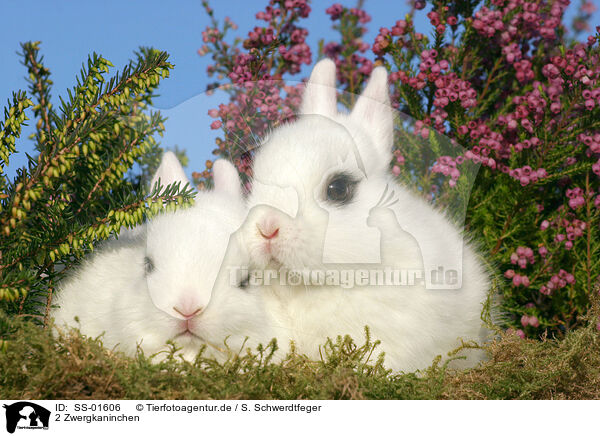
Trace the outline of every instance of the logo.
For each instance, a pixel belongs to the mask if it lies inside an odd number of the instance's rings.
[[[51,412],[45,408],[34,403],[25,401],[21,401],[8,405],[4,405],[6,416],[6,428],[9,433],[14,433],[16,429],[48,429]]]

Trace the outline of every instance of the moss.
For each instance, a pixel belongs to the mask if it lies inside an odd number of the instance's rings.
[[[103,348],[100,339],[85,338],[75,332],[53,339],[48,332],[29,322],[1,317],[0,324],[5,345],[0,354],[0,397],[38,399],[514,399],[600,399],[600,335],[591,321],[587,327],[570,332],[562,339],[524,340],[513,334],[503,334],[486,346],[491,359],[470,371],[454,371],[447,368],[447,361],[438,359],[427,369],[419,373],[393,374],[384,368],[377,357],[377,345],[367,337],[365,344],[357,346],[347,337],[325,343],[321,361],[311,361],[292,352],[282,363],[276,364],[272,359],[275,343],[238,357],[233,357],[221,364],[200,356],[192,363],[182,361],[176,357],[176,350],[172,349],[164,363],[153,364],[149,357],[139,353],[134,359]]]

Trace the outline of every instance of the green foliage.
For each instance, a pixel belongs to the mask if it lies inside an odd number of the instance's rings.
[[[36,129],[31,138],[35,144],[37,156],[28,156],[28,166],[19,169],[13,181],[0,172],[0,303],[8,313],[32,317],[46,324],[55,282],[98,242],[118,233],[124,227],[133,227],[160,210],[163,202],[180,203],[189,200],[191,191],[179,192],[171,187],[155,189],[148,199],[146,183],[142,176],[132,176],[130,170],[134,164],[139,164],[143,170],[155,165],[161,151],[154,135],[162,133],[164,120],[159,112],[147,112],[156,88],[172,67],[165,52],[143,48],[136,54],[136,59],[111,78],[107,78],[112,63],[95,53],[89,57],[73,87],[57,110],[50,102],[51,79],[49,70],[43,65],[37,42],[22,44],[22,57],[29,76],[29,94],[21,91],[14,94],[0,126],[0,170],[6,168],[27,117],[25,111],[31,107],[36,121]]]

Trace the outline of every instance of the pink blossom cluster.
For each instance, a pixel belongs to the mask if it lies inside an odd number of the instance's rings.
[[[451,178],[449,182],[450,186],[455,186],[456,182],[460,176],[460,171],[456,168],[457,161],[449,156],[441,156],[436,163],[432,166],[432,172],[437,173],[441,173],[446,176],[450,176]]]
[[[355,15],[358,19],[359,23],[364,24],[365,24],[371,21],[371,16],[364,11],[363,9],[357,8],[350,8],[349,12],[353,15]]]
[[[447,121],[448,116],[448,112],[443,108],[435,107],[428,118],[425,118],[425,121],[432,124],[434,128],[435,128],[437,132],[441,133],[445,131],[445,125]]]
[[[578,219],[574,219],[573,221],[569,222],[568,220],[564,220],[564,224],[567,236],[567,241],[574,241],[577,237],[582,237],[587,226],[586,222]]]
[[[500,116],[498,120],[500,124],[505,123],[506,131],[517,130],[521,128],[533,135],[534,127],[538,125],[544,121],[544,117],[546,112],[547,102],[542,92],[546,90],[543,84],[534,81],[533,85],[534,89],[521,96],[516,96],[513,101],[515,105],[515,110],[505,116]]]
[[[426,4],[427,3],[423,0],[415,0],[413,4],[413,5],[416,10],[421,10],[425,8]],[[410,0],[409,3],[411,3]]]
[[[587,133],[581,133],[577,139],[588,147],[588,149],[586,153],[590,156],[598,155],[598,159],[592,166],[592,170],[596,175],[600,177],[600,133],[589,134]],[[596,88],[592,94],[591,93],[592,98],[595,98],[596,94],[600,96],[600,88]],[[600,99],[598,103],[600,107]],[[586,96],[584,93],[584,99]]]
[[[218,37],[219,37],[219,30],[214,28],[209,27],[205,27],[207,28],[202,32],[202,38],[203,42],[207,43],[209,42],[214,43],[216,42]]]
[[[540,44],[544,41],[555,40],[557,36],[556,32],[561,28],[562,17],[569,2],[568,0],[559,0],[548,2],[532,2],[525,0],[512,0],[505,2],[494,2],[498,9],[491,9],[484,6],[474,15],[473,27],[481,34],[489,38],[496,38],[502,47],[502,51],[508,63],[514,66],[517,80],[522,83],[530,82],[534,78],[533,66],[530,55],[526,55],[531,48],[530,43],[521,41],[533,40],[534,44]]]
[[[485,6],[483,6],[480,10],[475,13],[473,24],[473,28],[484,35],[491,38],[498,32],[504,30],[503,16],[501,11],[497,10],[492,10]]]
[[[523,59],[519,61],[513,63],[516,74],[517,80],[521,83],[525,83],[529,82],[533,79],[535,75],[533,69],[533,65],[529,59]]]
[[[376,37],[373,45],[372,50],[375,54],[380,56],[385,54],[385,50],[390,44],[392,33],[389,29],[385,28],[381,28],[379,33]],[[403,32],[404,30],[403,28],[402,30],[398,30],[398,32]],[[404,33],[398,33],[398,35],[402,35]]]
[[[509,64],[513,64],[518,61],[520,61],[522,57],[522,53],[520,48],[517,43],[512,43],[502,48],[502,53],[506,56],[506,60]]]
[[[508,174],[515,179],[518,180],[521,186],[526,186],[531,183],[535,183],[539,180],[547,177],[547,172],[544,168],[540,168],[536,170],[532,169],[529,165],[526,165],[521,168],[511,169],[508,170]],[[507,169],[503,164],[501,170]]]
[[[288,68],[291,74],[299,73],[301,64],[310,64],[311,60],[311,52],[309,47],[303,42],[295,45],[290,48],[285,47],[284,45],[280,45],[278,50],[283,59],[289,63]]]
[[[520,286],[529,287],[530,285],[530,280],[527,275],[523,275],[516,273],[513,269],[509,269],[505,271],[504,276],[509,279],[512,279],[512,283],[514,287]]]
[[[270,28],[259,27],[255,27],[254,30],[248,33],[248,38],[246,44],[246,48],[268,45],[274,42],[274,29]]]
[[[400,150],[394,150],[393,154],[394,156],[394,164],[392,168],[392,173],[396,176],[400,175],[401,171],[400,165],[404,165],[405,161],[405,157],[402,155]]]
[[[477,140],[477,144],[464,153],[464,158],[472,161],[476,163],[480,163],[492,169],[497,169],[497,161],[492,156],[494,150],[499,151],[503,145],[499,141],[500,137],[497,133],[492,131],[485,123],[471,120],[466,125],[462,125],[457,128],[457,134],[461,136],[467,135],[473,140]],[[459,159],[458,164],[463,163]]]
[[[415,123],[413,132],[416,136],[420,136],[424,139],[428,139],[429,137],[430,131],[428,122],[431,120],[420,121],[422,120],[416,120]]]
[[[573,248],[574,242],[577,238],[581,237],[586,227],[586,223],[578,219],[571,221],[565,218],[566,219],[562,219],[562,227],[566,233],[558,233],[555,237],[555,242],[560,243],[564,242],[566,250],[569,250]]]
[[[448,70],[449,64],[447,60],[442,60],[438,63],[436,60],[438,53],[434,48],[430,50],[424,50],[421,54],[421,62],[419,66],[419,69],[424,72],[430,72],[436,74],[438,74],[443,71]]]
[[[584,192],[581,188],[577,187],[575,188],[566,190],[566,195],[569,199],[568,203],[571,208],[576,210],[581,207],[585,204]]]
[[[482,147],[478,146],[474,146],[472,150],[467,150],[464,154],[464,160],[462,156],[456,157],[456,163],[461,164],[467,159],[477,164],[481,164],[492,169],[496,169],[496,160],[489,156],[489,149]]]
[[[425,35],[414,31],[414,27],[412,21],[409,19],[396,21],[395,25],[390,28],[382,27],[379,29],[379,33],[376,37],[372,47],[373,52],[376,56],[381,57],[391,50],[399,50],[403,48],[413,48],[420,43],[425,40]]]
[[[440,108],[443,108],[452,102],[459,101],[462,107],[466,109],[476,106],[476,98],[477,94],[475,90],[471,88],[470,84],[466,81],[462,80],[454,73],[450,73],[439,77],[434,82],[436,87],[434,105]],[[442,61],[438,64],[435,64],[434,67],[439,66],[443,69],[447,68],[447,61]]]
[[[589,152],[595,154],[600,154],[600,132],[593,134],[586,133],[582,133],[578,135],[577,139],[588,147],[589,147]],[[600,96],[600,88],[596,90]]]
[[[224,128],[229,131],[240,131],[246,134],[264,134],[270,121],[290,118],[294,115],[291,107],[298,107],[300,99],[300,91],[298,87],[284,87],[283,90],[287,93],[284,98],[280,93],[279,82],[260,80],[255,83],[245,82],[245,88],[251,96],[241,93],[237,95],[227,104],[220,104],[218,109],[212,109],[207,112],[212,118],[221,118],[210,123],[212,129]],[[252,110],[261,115],[261,123],[255,123],[249,124],[247,118],[243,115],[250,110]]]
[[[306,0],[285,0],[281,6],[281,1],[271,0],[265,11],[256,14],[256,18],[270,23],[267,27],[255,27],[254,31],[249,32],[248,38],[244,43],[244,48],[264,48],[276,42],[279,53],[286,63],[286,72],[293,74],[298,73],[302,64],[311,64],[311,49],[306,43],[307,29],[296,26],[294,21],[300,18],[307,18],[312,10]],[[287,44],[282,43],[287,40]]]
[[[493,2],[498,8],[491,9],[485,6],[475,13],[472,26],[481,34],[489,38],[497,37],[506,44],[513,41],[540,37],[547,40],[557,39],[556,30],[560,28],[563,14],[569,3],[569,0],[561,0],[552,2],[547,6],[540,2],[532,2],[525,0],[511,0],[504,2]]]
[[[423,72],[418,73],[416,76],[411,76],[404,71],[399,71],[390,73],[390,81],[393,82],[401,81],[402,83],[407,85],[417,90],[421,90],[426,86],[427,82],[427,74]]]
[[[394,36],[400,36],[404,35],[410,30],[410,26],[408,21],[404,20],[397,20],[395,24],[391,29],[391,34]]]
[[[554,237],[554,242],[558,244],[563,244],[564,242],[565,249],[569,250],[573,248],[574,242],[577,238],[582,237],[587,226],[586,222],[576,218],[569,220],[570,213],[567,217],[558,218],[551,222],[547,220],[543,220],[540,226],[541,231],[547,230],[553,225],[557,232]],[[546,254],[547,250],[544,249]]]
[[[512,334],[516,335],[522,339],[525,339],[526,337],[526,336],[525,332],[521,329],[516,329],[510,328],[506,330],[507,334]]]
[[[562,269],[561,268],[558,274],[554,274],[548,282],[540,288],[539,292],[545,295],[550,295],[554,292],[565,287],[569,284],[575,283],[575,279],[573,275]]]
[[[325,10],[326,14],[330,15],[330,19],[333,21],[337,20],[341,17],[344,10],[344,8],[341,4],[337,3],[336,3],[331,6]]]
[[[337,3],[330,7],[325,10],[326,14],[330,15],[331,20],[334,21],[339,20],[346,12],[352,16],[356,17],[357,21],[361,24],[365,24],[371,21],[371,16],[362,9],[358,8],[344,8],[341,4]]]
[[[511,254],[510,258],[511,264],[517,264],[522,269],[526,268],[528,263],[531,264],[535,263],[535,259],[533,250],[529,247],[525,247],[519,246],[516,251]]]
[[[523,327],[531,326],[535,328],[539,327],[540,324],[538,318],[536,317],[537,316],[524,314],[521,318],[521,323]]]
[[[446,27],[443,21],[441,14],[433,10],[428,12],[427,16],[429,19],[432,26],[438,34],[444,34]],[[450,23],[455,23],[456,17],[451,17]],[[448,9],[447,6],[443,8],[445,13]]]
[[[263,21],[272,22],[273,19],[282,15],[283,14],[290,14],[290,17],[293,21],[296,17],[307,18],[311,12],[311,8],[306,0],[285,0],[281,6],[282,2],[270,1],[269,5],[265,9],[265,11],[260,11],[256,14],[256,18]]]

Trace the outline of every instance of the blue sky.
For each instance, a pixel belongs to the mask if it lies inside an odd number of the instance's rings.
[[[208,99],[203,93],[208,80],[205,72],[211,58],[198,56],[197,50],[202,44],[201,33],[209,22],[199,0],[186,0],[175,2],[152,0],[107,0],[100,2],[65,0],[58,2],[43,0],[30,0],[26,2],[3,2],[2,14],[5,18],[0,29],[0,57],[2,64],[0,71],[0,102],[3,107],[13,90],[26,89],[25,71],[16,52],[20,50],[19,43],[30,40],[42,40],[41,50],[45,64],[51,70],[54,83],[52,91],[53,102],[57,104],[59,95],[64,95],[67,88],[71,87],[88,54],[95,51],[111,61],[119,70],[125,65],[139,46],[151,46],[169,52],[175,67],[170,77],[161,84],[155,106],[169,118],[162,144],[168,148],[176,144],[187,150],[190,162],[187,172],[204,169],[204,160],[212,158],[211,152],[214,147],[214,132],[210,131],[207,110],[219,104],[219,95]],[[214,0],[210,3],[219,19],[228,16],[239,25],[239,34],[245,36],[257,21],[253,15],[267,4],[266,0],[253,2],[238,0]],[[365,8],[373,18],[368,25],[369,31],[365,39],[371,42],[381,26],[389,27],[409,10],[405,1],[366,0]],[[309,29],[309,45],[314,48],[318,39],[334,39],[329,17],[323,12],[333,1],[312,1],[312,15],[302,24]],[[16,147],[21,152],[11,159],[9,174],[14,174],[15,168],[25,163],[24,152],[32,152],[32,147],[25,134]],[[341,0],[342,5],[355,6],[356,0]],[[600,15],[597,11],[592,23],[600,23]],[[304,67],[307,74],[311,67]]]

